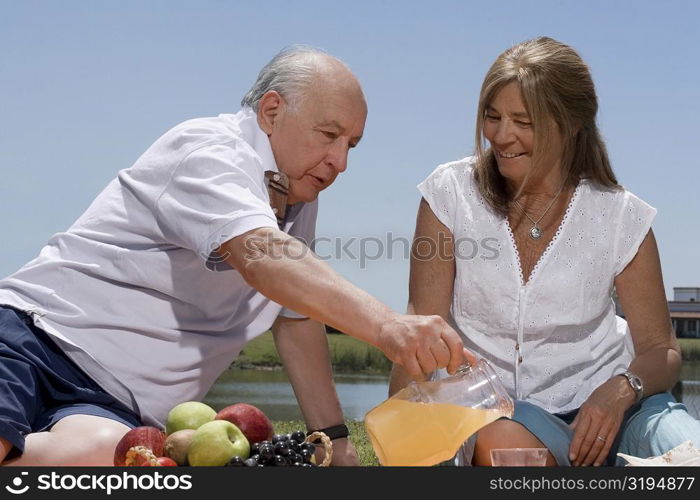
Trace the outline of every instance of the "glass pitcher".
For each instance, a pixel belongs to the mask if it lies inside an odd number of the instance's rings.
[[[486,360],[482,359],[473,365],[463,365],[454,375],[435,381],[413,382],[367,413],[365,417],[365,426],[374,450],[381,464],[387,466],[428,466],[437,464],[453,457],[463,442],[482,427],[501,417],[512,417],[514,406],[502,383]]]

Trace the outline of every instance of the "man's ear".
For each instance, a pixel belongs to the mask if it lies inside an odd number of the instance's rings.
[[[268,91],[263,95],[258,104],[257,118],[259,127],[268,135],[272,133],[275,123],[282,115],[285,106],[285,102],[281,95],[275,91]]]

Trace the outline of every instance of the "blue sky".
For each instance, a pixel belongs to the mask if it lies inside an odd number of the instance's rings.
[[[388,231],[396,238],[412,236],[419,196],[415,186],[439,164],[468,155],[472,151],[475,107],[482,78],[497,54],[515,43],[544,34],[574,46],[590,65],[600,99],[599,123],[620,182],[659,210],[653,227],[659,242],[667,294],[676,286],[700,286],[700,164],[698,160],[700,124],[700,2],[692,1],[439,1],[412,2],[355,0],[351,2],[283,1],[22,1],[0,0],[0,207],[1,219],[0,275],[5,276],[33,258],[52,234],[67,229],[119,170],[129,167],[162,132],[184,119],[233,112],[260,69],[280,48],[296,42],[318,46],[345,60],[362,81],[370,110],[363,143],[351,153],[349,169],[322,195],[318,236],[343,238],[370,236],[386,241]],[[346,258],[329,262],[346,277],[398,310],[406,308],[408,265],[398,245],[393,256],[368,263],[363,270],[357,260]]]

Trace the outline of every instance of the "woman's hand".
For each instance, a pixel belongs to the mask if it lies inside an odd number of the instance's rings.
[[[624,376],[615,376],[597,388],[582,405],[577,415],[570,426],[574,431],[574,435],[569,452],[569,457],[573,465],[578,466],[599,466],[604,462],[619,431],[625,412],[634,403],[635,395]]]

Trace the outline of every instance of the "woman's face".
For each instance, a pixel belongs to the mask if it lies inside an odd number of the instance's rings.
[[[525,107],[519,87],[514,83],[509,83],[497,92],[493,100],[487,105],[484,119],[483,134],[490,144],[500,172],[507,180],[518,186],[522,183],[532,166],[535,139],[532,121]],[[561,151],[561,141],[558,134],[553,134],[556,144],[551,144],[551,152]],[[550,166],[555,167],[556,162],[552,162]],[[547,172],[552,170],[548,167]]]

